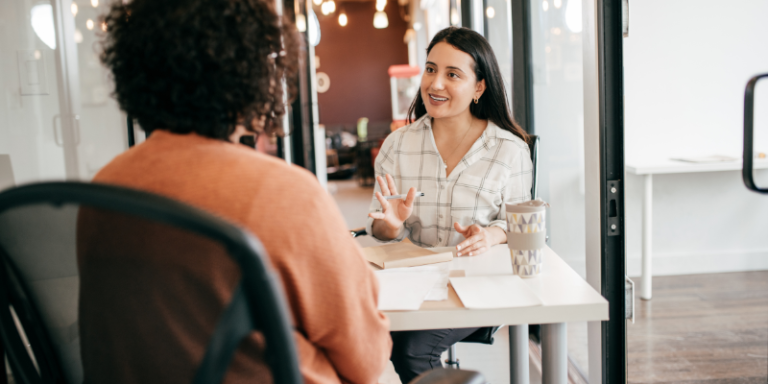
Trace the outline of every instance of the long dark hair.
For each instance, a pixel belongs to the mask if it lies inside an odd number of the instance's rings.
[[[514,119],[510,111],[505,88],[497,60],[489,43],[483,36],[472,30],[467,28],[449,27],[438,32],[431,41],[427,49],[427,55],[431,52],[432,48],[440,42],[446,42],[455,48],[468,54],[472,57],[475,63],[474,70],[478,81],[485,79],[486,89],[479,99],[477,104],[470,103],[470,113],[478,119],[489,120],[501,128],[506,130],[521,138],[524,142],[528,142],[528,135]],[[426,108],[421,95],[419,90],[409,109],[407,122],[412,123],[426,114]]]

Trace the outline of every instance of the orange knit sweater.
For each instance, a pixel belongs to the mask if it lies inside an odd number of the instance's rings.
[[[93,182],[114,184],[164,195],[208,211],[248,229],[261,240],[283,284],[293,318],[301,368],[306,383],[375,383],[389,358],[391,346],[386,317],[377,310],[378,282],[348,232],[334,202],[310,173],[240,145],[190,134],[182,136],[157,129],[147,141],[120,155],[98,173]],[[113,238],[110,244],[99,245],[99,223],[80,230],[81,305],[80,310],[82,352],[86,382],[113,383],[189,382],[200,361],[217,316],[226,305],[239,276],[237,268],[224,254],[212,260],[189,260],[203,246],[181,241],[174,242],[171,235],[160,236],[150,228],[117,246]],[[262,357],[263,341],[257,333],[241,345],[226,379],[226,383],[262,383],[272,381]],[[139,257],[120,250],[139,241],[153,249]]]

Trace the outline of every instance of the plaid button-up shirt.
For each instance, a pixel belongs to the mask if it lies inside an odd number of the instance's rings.
[[[384,142],[375,162],[375,172],[377,176],[392,175],[399,193],[406,193],[413,186],[417,191],[424,192],[425,196],[416,198],[413,212],[404,224],[404,229],[395,241],[399,241],[407,236],[414,244],[425,247],[455,246],[465,238],[454,229],[453,223],[458,222],[464,226],[475,223],[484,227],[496,226],[506,230],[505,203],[518,203],[531,199],[532,167],[529,148],[523,140],[489,121],[486,129],[447,178],[446,167],[436,147],[429,116],[425,115],[417,121],[390,134]],[[381,205],[374,196],[369,211],[381,211]],[[366,226],[369,234],[373,233],[371,227],[374,219],[369,218]],[[381,191],[377,182],[374,191]]]

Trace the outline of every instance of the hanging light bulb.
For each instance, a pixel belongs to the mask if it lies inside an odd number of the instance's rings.
[[[343,27],[347,25],[348,24],[348,20],[347,16],[343,11],[339,16],[338,21],[340,25],[341,26]]]
[[[549,4],[547,0],[544,0],[542,4],[543,11],[545,11],[546,12],[549,8]]]
[[[387,15],[384,11],[379,11],[374,14],[374,17],[373,24],[376,29],[383,29],[388,27],[388,20]]]
[[[313,2],[316,6],[320,6],[323,2],[323,0],[313,0]]]
[[[486,15],[488,19],[490,19],[494,18],[495,14],[495,10],[493,7],[489,6],[486,10]]]
[[[94,26],[94,23],[92,19],[88,19],[86,22],[86,26],[88,30],[93,30]]]
[[[99,0],[91,0],[91,4],[93,8],[97,8],[99,4]]]
[[[384,8],[385,8],[387,3],[386,0],[376,0],[376,10],[379,12],[383,12]]]
[[[562,4],[562,0],[554,0],[553,3],[554,7],[557,9],[561,8]]]
[[[331,13],[335,12],[336,8],[336,5],[334,0],[330,0],[329,2],[328,0],[330,12]]]
[[[79,29],[75,29],[74,36],[74,41],[78,44],[82,43],[83,39],[83,36],[80,30]]]
[[[107,24],[106,22],[102,22],[101,24],[101,28],[103,32],[106,32],[107,30]]]
[[[77,4],[73,2],[71,5],[71,11],[74,17],[75,16],[77,15],[79,10]]]
[[[324,2],[321,6],[321,13],[324,15],[328,15],[331,13],[330,6],[330,2]]]
[[[307,26],[306,19],[305,15],[301,14],[297,14],[296,17],[296,26],[298,31],[302,33],[306,32]]]

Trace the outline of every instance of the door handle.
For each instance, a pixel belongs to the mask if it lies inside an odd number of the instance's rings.
[[[754,92],[758,81],[762,78],[768,77],[768,73],[752,77],[748,82],[745,90],[744,103],[744,142],[743,155],[742,178],[747,188],[753,191],[760,193],[768,194],[768,188],[761,188],[756,185],[753,175],[754,156],[753,149],[754,119]]]
[[[57,146],[63,147],[63,138],[62,140],[63,132],[60,137],[60,133],[61,127],[59,123],[57,126],[57,119],[60,123],[61,119],[61,114],[56,114],[53,118],[53,125],[54,141]],[[79,115],[73,115],[73,126],[75,146],[79,145],[81,140],[80,128]]]

